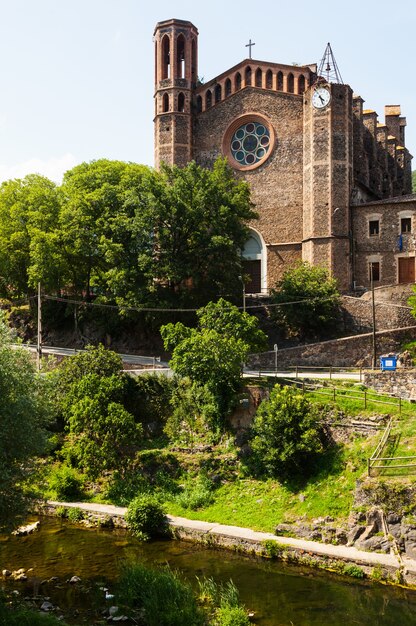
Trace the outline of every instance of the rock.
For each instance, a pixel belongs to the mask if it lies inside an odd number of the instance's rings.
[[[366,515],[367,526],[374,526],[374,532],[379,532],[384,530],[383,523],[383,514],[381,510],[377,508],[373,508],[366,512],[368,513]]]
[[[20,582],[24,582],[28,580],[28,578],[26,574],[17,574],[19,575],[15,576],[15,580]]]
[[[347,532],[343,529],[338,529],[338,527],[335,531],[335,539],[337,544],[342,545],[346,545],[348,541],[347,534]]]
[[[366,526],[364,531],[359,537],[356,541],[357,544],[367,540],[378,532],[377,530],[377,526],[376,524],[372,524],[367,526]]]
[[[386,521],[388,525],[395,524],[399,524],[401,521],[401,516],[393,513],[389,513],[386,518]]]
[[[416,543],[412,541],[406,541],[405,544],[405,550],[406,556],[412,559],[416,559]]]
[[[366,527],[362,526],[356,525],[348,532],[347,537],[347,545],[353,545],[357,540],[364,532]]]
[[[304,502],[305,500],[305,495],[303,494],[299,494],[299,500],[300,502]]]
[[[128,621],[129,618],[126,616],[122,615],[120,616],[116,616],[112,618],[112,621],[115,622],[123,622]]]
[[[115,616],[118,612],[118,607],[116,606],[111,606],[108,611],[110,616]]]
[[[67,581],[71,584],[75,584],[81,582],[81,578],[75,575],[74,575]]]
[[[390,550],[390,542],[384,537],[378,536],[374,536],[369,538],[362,541],[361,538],[355,545],[361,549],[373,551],[379,551],[387,554]]]
[[[55,576],[54,576],[50,578],[49,579],[48,583],[55,583],[59,581],[59,577]]]
[[[41,522],[37,521],[35,522],[18,528],[11,534],[18,536],[22,536],[30,534],[37,530]]]
[[[47,601],[44,601],[41,606],[40,608],[41,610],[46,612],[50,611],[54,609],[54,605],[51,603]]]
[[[401,539],[402,533],[402,527],[400,523],[397,523],[393,524],[389,524],[388,526],[388,530],[389,532],[397,541]]]
[[[8,569],[4,569],[3,571],[2,569],[2,573],[3,577],[7,577],[11,576],[12,572],[9,570]]]
[[[292,526],[293,525],[281,523],[283,524],[278,524],[275,529],[275,533],[276,535],[280,535],[293,534],[294,531]]]

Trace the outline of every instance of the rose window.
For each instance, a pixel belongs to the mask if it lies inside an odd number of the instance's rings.
[[[270,146],[270,132],[264,124],[256,122],[249,122],[239,127],[232,136],[231,143],[231,153],[236,162],[243,166],[248,166],[253,165],[263,159],[269,150]]]

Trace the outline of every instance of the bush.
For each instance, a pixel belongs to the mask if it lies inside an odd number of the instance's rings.
[[[215,626],[249,626],[250,622],[247,614],[244,608],[237,606],[230,606],[226,605],[226,606],[218,608],[215,613]]]
[[[52,615],[47,615],[34,610],[30,610],[21,603],[16,601],[11,605],[6,605],[6,601],[4,596],[0,596],[0,626],[65,626],[65,623]]]
[[[49,476],[48,481],[50,489],[55,493],[58,500],[69,501],[76,500],[82,495],[84,483],[82,478],[77,470],[66,465],[60,465],[62,466],[52,469],[52,470]]]
[[[195,510],[209,505],[214,501],[213,490],[213,486],[210,480],[205,475],[201,474],[187,486],[185,488],[183,492],[177,495],[175,499],[179,505],[186,509]]]
[[[67,510],[67,518],[70,522],[75,523],[79,522],[84,519],[85,515],[85,513],[78,507],[69,507]]]
[[[342,572],[345,575],[358,579],[362,579],[366,576],[362,568],[356,565],[352,564],[348,565],[344,565]]]
[[[251,461],[253,471],[279,478],[289,478],[310,473],[313,469],[313,462],[316,456],[323,451],[323,433],[322,428],[319,424],[319,417],[316,407],[309,402],[305,395],[294,387],[282,387],[276,386],[271,392],[269,400],[263,401],[258,410],[252,426],[252,439],[251,443],[252,455]]]
[[[165,533],[167,529],[167,521],[164,510],[158,501],[152,496],[148,494],[142,494],[130,502],[125,518],[129,529],[136,536],[144,540]]]
[[[204,620],[196,602],[194,594],[190,585],[180,580],[177,574],[168,569],[151,569],[139,563],[128,563],[123,565],[119,581],[119,592],[116,598],[132,609],[138,609],[144,612],[146,626],[202,626]]]
[[[305,262],[300,262],[294,267],[286,271],[277,286],[276,290],[272,290],[271,297],[273,304],[285,303],[285,306],[272,307],[271,316],[291,334],[298,334],[302,338],[318,337],[334,329],[338,319],[339,293],[336,280],[330,277],[326,269],[319,267],[313,266]]]

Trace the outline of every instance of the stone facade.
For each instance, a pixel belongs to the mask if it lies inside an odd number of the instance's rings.
[[[374,282],[381,285],[415,281],[414,213],[416,209],[416,196],[411,196],[411,156],[405,147],[405,121],[398,105],[386,105],[384,125],[379,123],[377,113],[363,108],[363,98],[353,94],[351,86],[326,82],[317,73],[317,65],[292,66],[246,59],[203,85],[198,82],[198,31],[189,21],[168,20],[155,25],[155,167],[163,161],[181,166],[193,159],[202,166],[210,167],[219,156],[225,156],[237,174],[249,182],[259,219],[252,224],[252,236],[241,254],[247,265],[247,293],[266,293],[292,264],[300,259],[325,267],[338,279],[341,290],[346,291],[357,285],[369,287],[371,270]]]
[[[416,402],[416,369],[400,369],[395,371],[373,372],[368,372],[364,373],[364,384],[382,394],[392,395],[411,400]]]

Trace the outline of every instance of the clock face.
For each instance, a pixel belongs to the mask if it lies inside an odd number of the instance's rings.
[[[317,87],[314,91],[312,98],[312,102],[313,106],[317,109],[322,109],[326,107],[330,103],[331,97],[330,90],[326,87]]]

